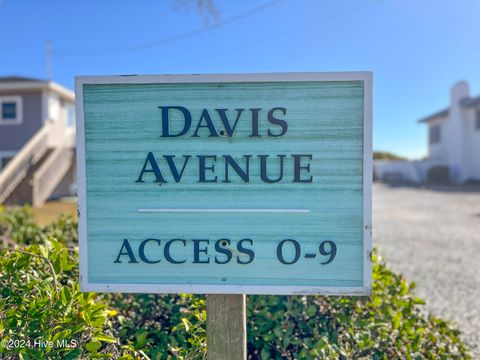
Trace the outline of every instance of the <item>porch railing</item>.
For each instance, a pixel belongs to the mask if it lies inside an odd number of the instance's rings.
[[[32,188],[32,204],[34,207],[42,205],[49,197],[72,165],[73,152],[71,147],[58,147],[51,153],[47,159],[33,175]]]
[[[27,173],[29,168],[37,162],[44,154],[48,150],[49,126],[45,125],[26,143],[0,173],[0,204],[4,202],[15,188],[20,183]]]

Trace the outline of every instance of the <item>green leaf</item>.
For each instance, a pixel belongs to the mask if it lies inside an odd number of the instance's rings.
[[[113,337],[105,334],[102,334],[98,335],[98,333],[95,337],[96,340],[98,340],[110,343],[115,343],[117,341],[116,338]]]
[[[184,325],[187,332],[188,332],[191,327],[191,324],[188,319],[184,318],[181,319],[181,320]]]
[[[91,341],[85,344],[85,348],[90,352],[92,353],[98,351],[98,350],[101,346],[101,343],[98,341]]]

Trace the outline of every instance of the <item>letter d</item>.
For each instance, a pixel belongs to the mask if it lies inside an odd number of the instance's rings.
[[[161,137],[177,137],[182,136],[186,134],[190,128],[192,120],[190,112],[185,107],[179,106],[159,106],[162,112],[162,133]],[[184,117],[184,126],[181,132],[177,134],[170,134],[169,129],[169,109],[181,111]]]

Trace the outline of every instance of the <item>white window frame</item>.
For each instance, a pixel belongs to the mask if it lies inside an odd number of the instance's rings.
[[[0,96],[0,125],[18,125],[23,123],[23,108],[22,97],[18,95],[19,96]],[[14,119],[4,120],[3,117],[3,103],[7,103],[5,102],[15,102],[16,104],[16,118]]]

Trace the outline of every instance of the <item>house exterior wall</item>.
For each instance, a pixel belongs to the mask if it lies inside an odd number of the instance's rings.
[[[63,120],[62,113],[62,107],[60,98],[57,93],[52,92],[48,92],[47,95],[47,116],[50,120],[55,122]]]
[[[465,167],[466,169],[465,180],[475,180],[480,181],[480,129],[477,129],[476,127],[477,111],[480,111],[480,109],[474,108],[470,108],[466,111],[464,120],[465,126],[464,134],[465,138],[464,148],[465,156]]]
[[[427,140],[429,152],[428,158],[441,161],[447,161],[448,157],[448,144],[447,123],[448,117],[443,117],[435,120],[428,124],[429,130],[427,133]],[[430,143],[430,128],[433,126],[440,126],[440,141],[436,143]]]
[[[416,169],[414,162],[410,161],[404,161],[400,160],[396,161],[388,160],[375,160],[373,165],[374,177],[382,181],[390,181],[394,179],[401,181],[404,181],[418,183],[422,181]]]
[[[375,160],[373,165],[374,175],[375,178],[381,181],[389,181],[396,178],[398,176],[398,180],[415,183],[423,183],[428,181],[428,172],[431,168],[439,166],[448,166],[444,160],[434,159],[425,159],[423,160],[412,161],[406,160],[402,161],[382,160]]]
[[[445,161],[449,168],[451,180],[458,183],[464,182],[471,179],[476,180],[480,180],[480,132],[476,127],[476,116],[477,109],[474,107],[462,107],[462,100],[469,98],[469,93],[468,84],[464,82],[459,82],[452,87],[451,94],[451,100],[448,116],[428,121],[429,133],[432,126],[441,126],[441,139],[439,143],[429,144],[429,160],[436,161]]]
[[[9,93],[5,93],[1,92],[0,96],[21,96],[22,100],[22,122],[19,124],[0,124],[0,152],[17,152],[32,136],[36,132],[43,126],[42,113],[42,96],[41,92]]]
[[[446,130],[447,130],[446,138],[448,139],[447,147],[448,153],[448,162],[451,180],[455,182],[462,182],[466,180],[467,174],[467,169],[465,165],[465,144],[466,140],[465,135],[465,123],[463,118],[465,111],[461,106],[461,100],[468,98],[469,94],[468,84],[463,81],[454,85],[451,90],[451,101],[449,111],[449,117]]]
[[[46,118],[50,125],[51,130],[49,136],[49,147],[55,147],[64,145],[67,139],[67,103],[61,100],[57,93],[49,92],[45,94],[47,107]]]

